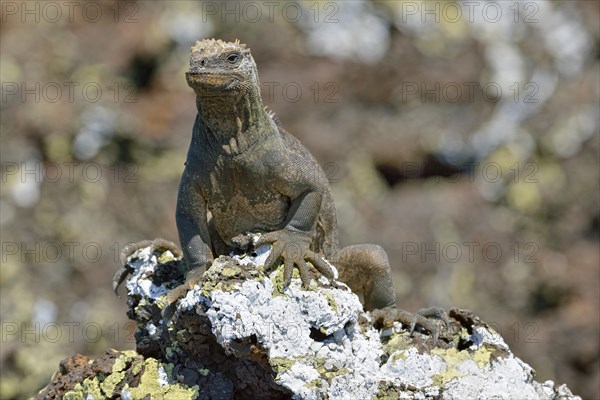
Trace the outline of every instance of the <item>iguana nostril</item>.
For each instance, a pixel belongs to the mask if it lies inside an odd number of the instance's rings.
[[[203,58],[200,62],[200,66],[203,67],[205,66],[206,62],[205,58],[204,60]]]

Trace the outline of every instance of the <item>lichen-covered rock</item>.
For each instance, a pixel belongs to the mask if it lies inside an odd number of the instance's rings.
[[[159,253],[150,248],[139,250],[129,259],[134,272],[126,284],[131,317],[138,323],[136,335],[138,353],[109,353],[115,361],[101,372],[83,364],[84,373],[61,372],[40,395],[52,393],[61,388],[65,398],[99,398],[117,395],[130,399],[142,398],[149,393],[151,398],[229,399],[236,398],[286,399],[347,399],[351,398],[410,399],[442,398],[447,399],[485,398],[506,399],[576,399],[565,385],[555,388],[553,382],[537,383],[531,368],[513,355],[501,337],[469,311],[454,309],[449,312],[451,321],[434,344],[432,336],[417,330],[411,334],[399,322],[388,328],[376,329],[355,295],[342,283],[333,284],[323,277],[312,281],[308,289],[301,288],[300,279],[295,274],[289,287],[284,287],[281,267],[267,274],[262,267],[269,248],[264,247],[251,254],[217,258],[202,280],[171,306],[166,302],[166,293],[184,281],[183,264],[168,252]],[[60,386],[66,375],[78,382]]]
[[[182,400],[198,398],[198,387],[179,383],[173,373],[173,364],[164,363],[152,358],[145,359],[134,351],[121,352],[113,350],[107,350],[105,354],[95,360],[90,360],[85,356],[77,355],[62,361],[59,372],[55,373],[50,383],[34,399],[61,398],[65,400],[85,400],[113,398],[118,397],[131,400],[149,398],[173,399]]]

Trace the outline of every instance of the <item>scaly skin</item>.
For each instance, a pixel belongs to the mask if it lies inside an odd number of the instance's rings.
[[[199,41],[192,48],[189,71],[186,75],[187,84],[196,92],[197,114],[177,200],[176,220],[184,256],[192,270],[187,283],[170,294],[169,300],[174,301],[201,276],[215,257],[229,253],[236,248],[235,238],[250,233],[263,233],[255,245],[272,244],[272,250],[265,264],[267,271],[281,259],[284,264],[284,276],[288,284],[294,268],[298,268],[304,287],[310,282],[309,262],[322,274],[333,281],[335,276],[324,258],[334,263],[339,271],[339,278],[355,292],[363,295],[365,310],[381,309],[375,314],[375,320],[386,323],[394,319],[433,330],[435,325],[425,318],[394,308],[396,299],[387,254],[380,246],[369,244],[349,246],[338,251],[337,225],[335,207],[325,173],[311,154],[296,138],[284,130],[276,119],[263,105],[256,66],[249,49],[243,44],[211,39]]]

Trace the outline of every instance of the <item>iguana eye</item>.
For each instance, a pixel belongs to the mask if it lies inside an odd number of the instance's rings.
[[[237,62],[240,56],[238,53],[233,53],[227,56],[227,61],[233,64]]]

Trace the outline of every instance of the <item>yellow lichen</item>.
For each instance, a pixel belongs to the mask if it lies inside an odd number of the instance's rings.
[[[92,378],[86,378],[83,382],[76,385],[73,390],[66,393],[63,397],[63,399],[68,400],[91,399],[103,399],[106,397],[101,388],[100,382],[97,376]]]
[[[288,358],[280,357],[270,358],[270,363],[274,370],[278,373],[283,372],[289,369],[294,365],[296,361]]]
[[[442,358],[446,365],[446,370],[443,372],[432,377],[434,384],[443,387],[453,379],[464,375],[464,373],[459,371],[457,367],[465,362],[472,361],[476,363],[480,368],[484,368],[489,362],[491,354],[491,351],[484,346],[482,346],[474,352],[470,352],[465,350],[459,351],[455,348],[445,349],[436,348],[431,351],[431,355],[436,355]]]
[[[231,278],[242,273],[242,270],[238,267],[224,266],[220,272],[221,276],[225,277],[226,278]]]
[[[317,389],[321,387],[321,380],[317,379],[315,379],[311,381],[304,385],[306,388],[313,389]]]
[[[338,312],[338,308],[335,300],[332,294],[329,290],[323,290],[321,293],[324,295],[328,302],[328,304],[336,314]]]
[[[409,343],[409,338],[406,333],[397,333],[392,335],[387,342],[383,344],[383,349],[387,354],[391,354],[399,350],[404,350],[412,346],[410,342]]]
[[[113,397],[116,386],[125,378],[125,372],[114,372],[107,376],[100,384],[100,388],[105,395],[105,397]]]
[[[175,399],[193,399],[197,397],[199,392],[197,386],[189,387],[176,383],[171,376],[171,367],[167,364],[163,364],[152,358],[145,359],[145,369],[141,377],[140,384],[136,387],[130,387],[127,384],[124,389],[131,394],[132,399],[141,399],[147,396],[152,398]],[[160,382],[159,368],[162,367],[169,380],[168,383]]]
[[[159,263],[164,264],[171,261],[175,260],[175,256],[170,252],[172,251],[166,250],[168,251],[164,251],[157,259]]]

